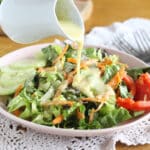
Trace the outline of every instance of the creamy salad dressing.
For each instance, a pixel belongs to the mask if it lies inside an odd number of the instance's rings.
[[[77,25],[71,22],[67,21],[60,21],[60,23],[65,33],[67,33],[73,40],[73,41],[77,42],[78,46],[78,50],[77,63],[77,75],[79,78],[80,73],[80,69],[81,55],[84,43],[84,33],[83,29],[82,29]]]

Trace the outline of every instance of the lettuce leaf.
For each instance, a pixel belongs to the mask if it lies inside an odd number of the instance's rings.
[[[65,62],[64,67],[65,72],[69,73],[70,72],[73,70],[75,70],[73,69],[77,66],[76,65],[68,62]]]
[[[52,125],[51,121],[47,120],[44,118],[44,114],[41,113],[35,117],[32,121],[33,122],[39,124],[50,126],[52,126]]]
[[[84,54],[89,58],[93,59],[97,59],[99,61],[103,60],[102,59],[102,53],[100,49],[92,48],[86,48],[85,51],[82,51],[86,53]]]
[[[102,127],[105,128],[111,127],[117,125],[117,124],[127,120],[131,118],[132,118],[132,117],[129,112],[129,111],[121,107],[120,108],[116,108],[114,109],[109,106],[111,105],[108,105],[104,107],[103,110],[101,110],[100,112],[101,114],[101,111],[103,111],[103,116],[102,116],[96,119],[99,119],[100,122]]]
[[[129,93],[127,86],[125,84],[121,83],[119,86],[119,90],[121,97],[126,98],[130,98],[128,97],[132,98],[134,97],[130,94],[132,93]]]
[[[39,104],[37,100],[33,98],[31,98],[31,95],[27,93],[27,92],[26,88],[24,88],[19,95],[10,100],[10,102],[9,102],[7,107],[9,112],[12,112],[16,110],[21,109],[22,111],[22,112],[19,117],[26,119],[30,118],[31,120],[34,115],[39,113],[40,111],[39,107],[38,109],[39,105]]]
[[[23,108],[24,109],[22,113],[21,112],[20,117],[25,119],[30,117],[32,115],[31,110],[31,98],[27,95],[26,90],[25,88],[21,93],[10,101],[8,105],[8,111],[11,112],[15,111],[15,110]]]
[[[79,127],[77,128],[82,129],[98,129],[102,128],[102,127],[101,123],[97,120],[93,120],[90,124],[88,121],[84,120],[80,120],[79,123]]]
[[[42,51],[47,61],[47,66],[51,66],[53,62],[58,56],[61,52],[62,51],[62,47],[61,47],[57,45],[53,46],[54,45],[50,45],[42,49]]]
[[[103,76],[102,77],[103,81],[106,83],[119,71],[120,67],[120,66],[121,65],[114,64],[106,66],[106,68]]]
[[[65,55],[66,58],[77,58],[77,50],[75,50],[70,44],[66,54]]]
[[[69,115],[72,115],[78,107],[83,113],[85,112],[85,108],[84,105],[83,105],[79,103],[75,103],[73,106],[68,109],[64,109],[63,112],[64,121],[65,120],[69,119],[67,118],[71,116]]]
[[[47,89],[48,91],[50,87],[53,87],[55,89],[58,87],[63,80],[63,78],[62,74],[56,71],[52,71],[48,72],[44,72],[40,74],[39,75],[39,84],[38,89],[42,91],[47,92]]]
[[[128,73],[132,78],[136,80],[139,76],[143,73],[149,72],[150,74],[150,67],[145,67],[143,68],[134,68],[127,70]]]

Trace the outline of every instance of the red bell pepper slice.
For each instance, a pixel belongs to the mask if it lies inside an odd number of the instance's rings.
[[[136,90],[135,98],[134,99],[136,100],[140,100],[138,99],[143,100],[149,101],[150,99],[150,74],[149,73],[145,73],[141,75],[140,76],[135,82]]]
[[[134,96],[136,92],[136,88],[135,83],[133,79],[133,78],[128,75],[124,76],[123,80],[127,86],[131,94]]]
[[[150,111],[150,101],[134,101],[133,99],[129,98],[123,98],[119,97],[118,96],[117,101],[118,106],[125,108],[131,111]]]

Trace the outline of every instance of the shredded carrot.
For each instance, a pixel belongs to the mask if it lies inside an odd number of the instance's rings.
[[[52,122],[53,125],[60,124],[63,120],[63,115],[60,115],[56,117]]]
[[[85,63],[81,63],[80,68],[88,68],[88,65]]]
[[[81,62],[80,68],[86,68],[91,65],[97,62],[94,60],[85,60]],[[68,58],[67,61],[74,64],[77,64],[77,59],[73,58]]]
[[[18,94],[19,96],[19,94],[23,88],[23,85],[19,85],[15,92],[14,96],[15,98]]]
[[[77,73],[77,69],[74,70],[68,74],[67,79],[68,83],[71,84],[73,80],[73,76]],[[85,62],[81,62],[81,64],[80,68],[87,68],[89,64],[93,63],[93,61],[83,61]],[[76,63],[77,62],[76,59],[72,58],[68,58],[68,61]],[[95,62],[95,61],[94,60],[94,62]]]
[[[63,71],[64,79],[67,79],[67,74],[68,73],[64,72]]]
[[[99,103],[105,103],[108,98],[109,94],[109,92],[107,95],[107,93],[104,95],[100,95],[96,97],[93,97],[81,98],[81,101],[96,102]]]
[[[73,76],[76,74],[77,70],[76,69],[74,70],[68,74],[67,78],[68,84],[71,84],[73,81]]]
[[[43,67],[39,67],[38,69],[37,67],[37,72],[39,73],[44,72],[44,68]]]
[[[100,70],[101,69],[102,72],[104,72],[107,65],[111,65],[112,64],[112,60],[108,59],[110,58],[105,58],[103,61],[98,63],[97,66]]]
[[[91,123],[94,119],[95,109],[92,109],[89,115],[89,123]]]
[[[96,112],[97,112],[101,109],[105,102],[104,100],[103,102],[99,104],[98,108],[95,110],[96,109],[92,109],[89,115],[89,120],[90,124],[94,119],[94,116]]]
[[[55,91],[54,99],[60,96],[63,90],[64,91],[67,87],[68,85],[68,81],[64,80],[66,81],[63,81],[59,87],[58,86],[56,93]]]
[[[126,75],[125,66],[122,66],[121,68],[116,74],[108,83],[108,85],[109,85],[114,89],[116,89],[122,80],[122,78]]]
[[[60,105],[64,106],[68,106],[72,107],[74,103],[73,101],[67,100],[62,100],[64,101],[60,100],[52,100],[54,101],[47,102],[43,102],[42,105],[45,106],[56,105],[54,106]]]
[[[40,72],[48,71],[46,72],[51,71],[55,71],[57,69],[54,65],[53,67],[47,67],[45,68],[41,67],[37,69],[37,72],[42,73]]]
[[[98,100],[96,97],[92,98],[89,97],[85,98],[81,98],[82,101],[94,101],[94,102]]]
[[[77,116],[77,118],[80,120],[85,118],[85,117],[84,113],[81,113],[79,109],[76,110]]]
[[[105,58],[102,62],[98,63],[98,65],[99,67],[108,65],[112,64],[112,60],[108,58]]]
[[[18,117],[20,116],[21,112],[19,109],[16,110],[11,113]]]
[[[81,68],[88,68],[88,66],[98,62],[94,61],[96,60],[85,60],[87,61],[82,61],[80,67]],[[71,84],[73,80],[73,76],[77,73],[77,69],[74,70],[67,75],[67,80],[69,84]],[[71,63],[77,64],[77,59],[73,58],[67,58],[67,61]]]
[[[53,62],[53,64],[56,64],[59,60],[63,58],[63,57],[67,51],[69,47],[68,43],[64,48],[62,52]]]
[[[77,64],[77,60],[74,58],[67,58],[67,62],[68,62],[72,63]]]
[[[95,98],[97,97],[92,98],[88,97],[89,98],[81,98],[82,101],[95,102],[99,102],[97,103],[101,102],[101,99]]]
[[[94,111],[97,112],[101,109],[105,102],[104,101],[100,104],[99,104],[98,108]]]

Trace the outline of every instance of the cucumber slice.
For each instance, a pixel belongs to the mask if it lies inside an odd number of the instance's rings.
[[[27,59],[13,64],[9,66],[11,67],[9,68],[16,69],[20,69],[23,70],[21,69],[33,68],[44,67],[46,64],[46,60],[44,59],[34,59],[36,60],[32,59],[34,60],[30,59]]]
[[[36,71],[35,69],[39,67],[44,67],[46,64],[46,60],[40,52],[35,58],[31,58],[23,60],[22,60],[19,62],[14,63],[9,65],[10,66],[2,67],[0,69],[0,95],[9,95],[15,92],[16,88],[21,84],[24,84],[25,81],[34,77],[36,73]]]
[[[16,85],[17,86],[5,87],[1,87],[0,85],[0,95],[2,96],[6,95],[10,95],[14,93],[18,86]]]
[[[8,67],[6,68],[1,70],[0,77],[0,95],[9,95],[15,92],[15,91],[20,84],[24,84],[25,81],[29,79],[31,79],[35,76],[36,72],[37,71],[33,68],[25,69],[21,70],[11,69]]]

